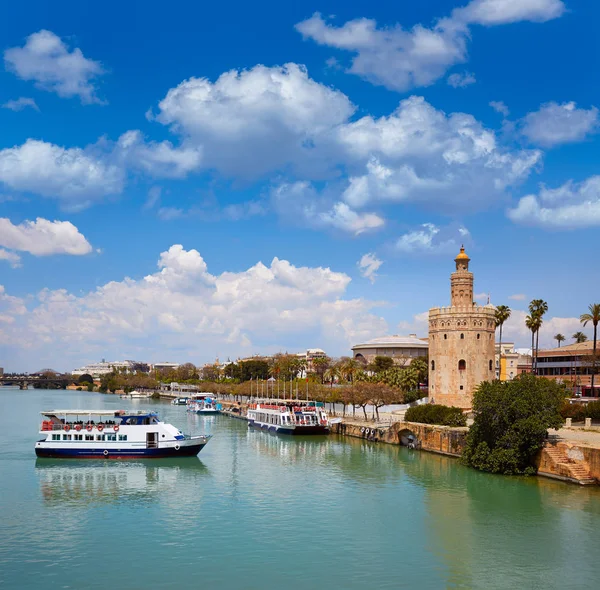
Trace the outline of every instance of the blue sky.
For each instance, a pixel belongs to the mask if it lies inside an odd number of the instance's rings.
[[[542,297],[550,306],[540,340],[547,346],[558,331],[569,336],[580,327],[577,318],[599,294],[595,258],[600,217],[600,179],[598,168],[598,49],[594,28],[600,8],[582,0],[467,0],[412,3],[322,2],[290,6],[279,3],[229,4],[122,2],[11,5],[0,26],[3,60],[0,82],[0,367],[33,371],[44,365],[66,370],[101,357],[202,362],[254,353],[322,347],[332,355],[348,354],[351,344],[388,333],[426,332],[426,310],[449,302],[448,275],[461,242],[471,255],[479,301],[509,304],[514,312],[504,334],[521,346],[530,341],[522,322],[529,299]]]

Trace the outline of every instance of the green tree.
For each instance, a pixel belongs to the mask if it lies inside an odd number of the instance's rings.
[[[427,357],[420,357],[416,358],[411,362],[410,367],[416,371],[419,383],[426,383],[428,380],[428,361]]]
[[[561,345],[561,342],[564,342],[566,338],[565,337],[563,334],[559,333],[557,333],[554,337],[558,344],[559,349]]]
[[[89,383],[93,383],[93,379],[91,375],[87,374],[82,374],[78,379],[78,384]]]
[[[496,307],[495,314],[495,324],[496,328],[499,328],[499,360],[500,368],[501,370],[502,350],[502,338],[503,324],[510,318],[511,314],[511,310],[508,306],[504,305],[500,305]]]
[[[600,320],[600,304],[597,303],[588,305],[588,313],[585,313],[580,316],[580,321],[585,328],[590,321],[593,326],[593,345],[592,364],[591,387],[592,397],[594,394],[594,387],[596,368],[596,359],[597,337],[597,327]]]
[[[548,303],[541,299],[533,299],[529,305],[529,309],[531,316],[537,318],[537,327],[535,333],[536,338],[535,349],[535,371],[537,374],[537,368],[539,345],[539,332],[543,323],[543,317],[548,310]]]
[[[312,366],[315,373],[319,378],[320,382],[323,383],[324,381],[324,375],[326,371],[329,367],[331,362],[331,359],[327,357],[317,357],[312,359]]]
[[[394,366],[394,361],[391,357],[383,356],[376,356],[373,363],[375,372],[379,373],[391,368]]]
[[[577,343],[582,343],[587,342],[588,338],[586,334],[580,331],[573,333],[572,337],[576,342]]]
[[[534,458],[542,448],[549,428],[558,428],[564,423],[560,411],[568,392],[566,386],[555,381],[527,374],[522,374],[513,380],[504,382],[500,381],[482,382],[474,394],[473,399],[474,422],[469,431],[463,455],[464,462],[477,469],[494,473],[513,474],[535,474]]]
[[[525,324],[527,328],[531,331],[531,356],[532,360],[531,367],[531,372],[534,372],[535,343],[535,335],[539,329],[541,325],[541,319],[534,315],[528,315],[525,320]]]

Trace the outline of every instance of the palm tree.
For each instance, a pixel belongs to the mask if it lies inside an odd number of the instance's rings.
[[[541,318],[534,315],[528,315],[525,320],[526,327],[531,331],[531,354],[532,358],[531,371],[532,373],[534,370],[534,348],[535,334],[539,329],[541,325]]]
[[[559,333],[555,335],[554,338],[558,343],[558,347],[560,348],[561,342],[565,341],[565,337],[563,334]]]
[[[588,339],[587,335],[580,331],[573,333],[572,337],[576,342],[577,343],[582,343],[587,341]]]
[[[511,310],[508,306],[504,305],[500,305],[496,307],[495,314],[495,324],[498,329],[499,327],[499,359],[500,371],[501,373],[502,341],[502,333],[503,325],[509,318],[511,314]]]
[[[535,369],[537,373],[537,363],[539,347],[539,331],[543,323],[543,316],[548,310],[548,303],[541,299],[535,299],[530,302],[529,306],[529,310],[532,317],[537,317],[539,321],[536,332],[535,357]]]
[[[596,303],[588,306],[589,313],[582,314],[580,317],[580,321],[584,327],[590,322],[592,322],[594,330],[593,331],[593,349],[592,364],[591,387],[591,393],[594,397],[594,387],[595,373],[596,357],[597,335],[597,327],[600,320],[600,304]]]

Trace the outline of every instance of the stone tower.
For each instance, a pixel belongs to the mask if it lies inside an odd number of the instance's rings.
[[[451,305],[447,307],[432,308],[429,312],[429,396],[435,403],[466,408],[472,408],[472,395],[478,384],[483,381],[495,379],[495,307],[491,305],[479,306],[473,300],[473,275],[469,270],[470,259],[462,246],[460,252],[455,259],[456,269],[451,275]]]

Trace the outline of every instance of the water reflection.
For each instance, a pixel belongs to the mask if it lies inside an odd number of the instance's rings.
[[[80,505],[84,503],[113,504],[127,502],[138,502],[150,503],[164,501],[175,494],[179,488],[191,485],[210,475],[209,470],[198,457],[154,461],[121,461],[69,460],[37,459],[35,465],[43,500],[49,505]],[[198,500],[202,488],[198,486],[199,494],[191,498],[192,502]],[[178,495],[178,504],[185,499],[186,495]]]

